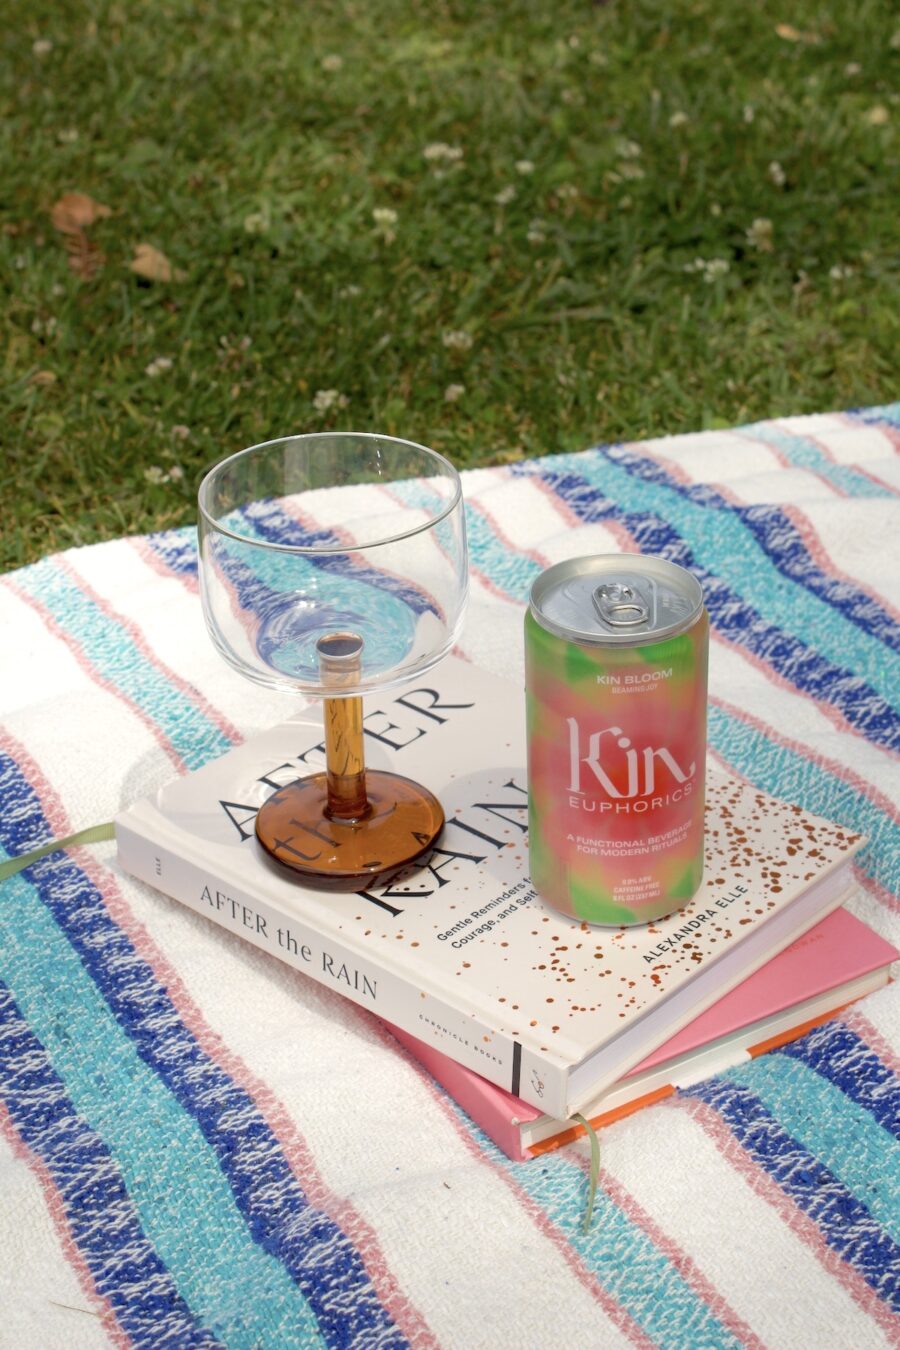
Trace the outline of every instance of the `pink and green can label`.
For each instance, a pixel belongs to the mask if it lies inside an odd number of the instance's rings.
[[[647,923],[687,904],[700,885],[703,870],[708,640],[708,620],[699,583],[689,572],[661,558],[638,555],[599,555],[569,560],[548,569],[534,583],[525,624],[529,802],[529,844],[532,881],[540,895],[556,909],[588,923],[617,926]]]

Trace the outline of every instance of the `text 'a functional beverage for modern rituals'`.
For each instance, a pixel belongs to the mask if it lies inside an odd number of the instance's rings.
[[[701,587],[691,573],[661,558],[638,555],[600,555],[567,560],[548,569],[533,584],[525,626],[528,750],[530,867],[533,883],[544,900],[565,913],[595,924],[630,925],[654,920],[687,903],[699,887],[703,872],[708,628]]]

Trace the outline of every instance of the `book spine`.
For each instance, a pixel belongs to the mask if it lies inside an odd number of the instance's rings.
[[[492,1082],[552,1114],[566,1117],[568,1072],[479,1019],[477,1013],[464,1012],[403,979],[402,975],[367,960],[347,944],[279,911],[226,878],[178,854],[134,828],[133,821],[116,821],[117,860],[124,870],[248,942],[399,1027]]]

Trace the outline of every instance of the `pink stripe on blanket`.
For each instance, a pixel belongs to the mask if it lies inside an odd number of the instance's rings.
[[[657,1249],[663,1253],[684,1280],[717,1318],[738,1340],[743,1350],[766,1350],[765,1345],[700,1269],[695,1262],[659,1225],[643,1208],[620,1181],[606,1169],[601,1167],[597,1182],[636,1228],[642,1229]],[[590,1174],[590,1160],[582,1154],[572,1153],[573,1159],[586,1175]]]
[[[900,453],[900,430],[886,422],[867,422],[863,423],[867,431],[876,431],[895,453]],[[850,413],[838,413],[837,417],[839,422],[851,430],[858,431],[861,423]]]
[[[39,601],[20,588],[12,577],[6,577],[5,582],[23,603],[27,604],[38,614],[48,631],[69,649],[77,664],[88,676],[92,684],[105,690],[127,707],[141,723],[147,727],[154,739],[179,772],[185,772],[187,767],[183,759],[171,741],[152,718],[114,682],[100,672],[87,656],[77,639],[66,632],[47,608]]]
[[[132,536],[126,542],[132,546],[146,565],[160,576],[167,579],[177,578],[191,594],[199,594],[199,582],[197,576],[184,572],[174,572],[144,536]]]

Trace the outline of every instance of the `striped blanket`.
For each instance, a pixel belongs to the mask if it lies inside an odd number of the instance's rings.
[[[508,1162],[366,1013],[116,870],[111,843],[51,855],[0,887],[0,1343],[21,1350],[103,1346],[354,1347],[853,1347],[900,1345],[900,1095],[897,1084],[900,1000],[891,986],[791,1046],[646,1109],[602,1132],[599,1191],[590,1232],[581,1231],[590,1152],[584,1143],[527,1163]],[[735,774],[867,833],[854,912],[897,944],[900,939],[898,798],[900,405],[591,450],[465,474],[473,589],[462,654],[502,674],[520,674],[522,606],[535,573],[567,555],[624,550],[660,553],[694,570],[704,584],[712,620],[710,738],[715,756]],[[9,856],[93,823],[291,711],[283,696],[244,684],[216,655],[199,618],[194,531],[184,530],[68,551],[0,580],[0,844]]]

